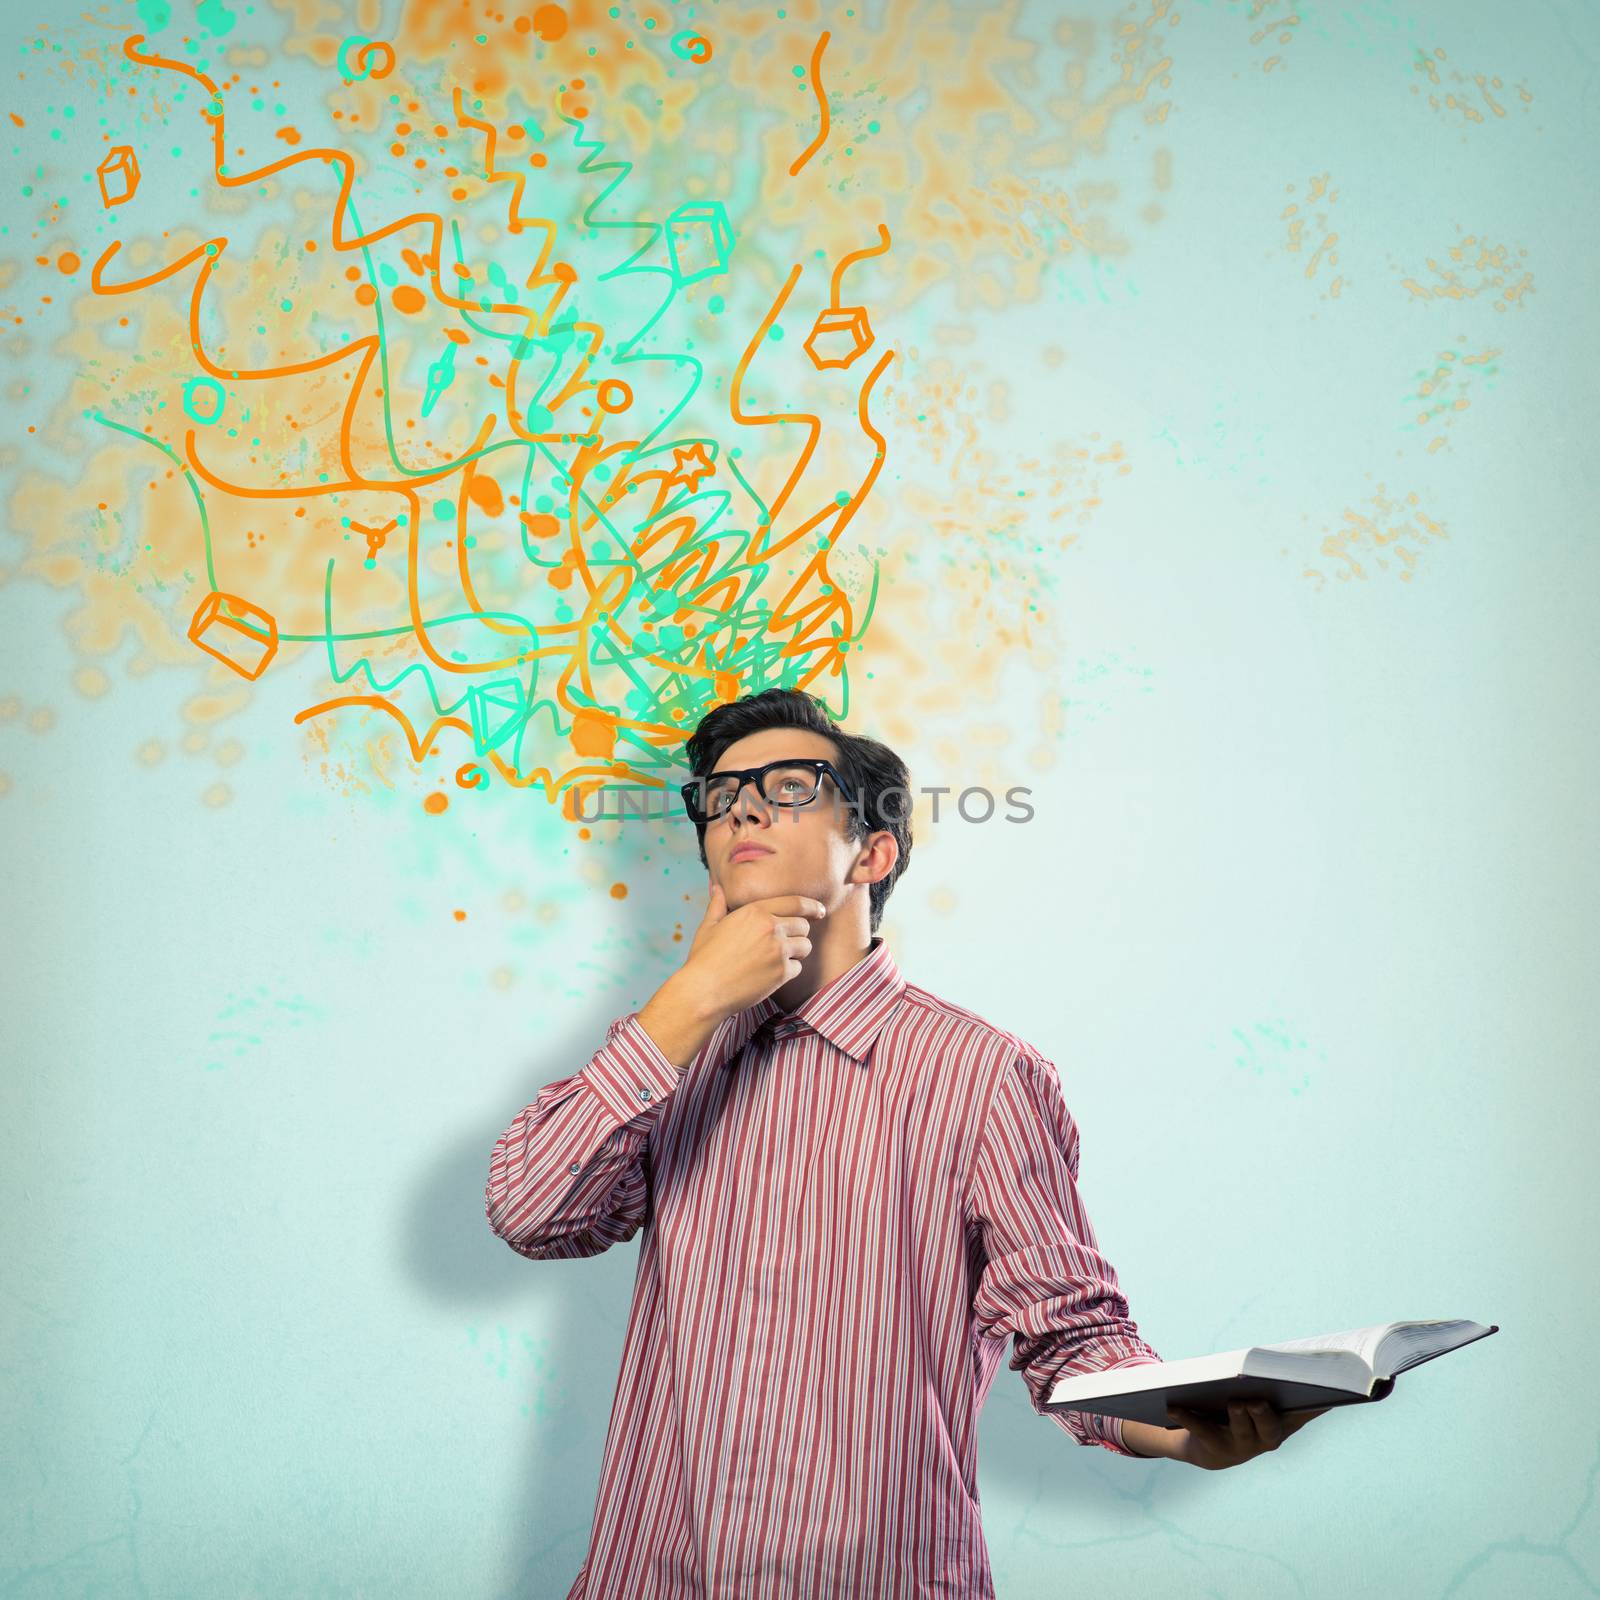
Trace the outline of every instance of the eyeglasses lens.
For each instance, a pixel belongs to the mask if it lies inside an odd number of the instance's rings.
[[[780,765],[770,768],[762,775],[761,790],[763,798],[769,803],[780,806],[796,806],[808,802],[816,795],[820,775],[811,767]],[[703,806],[708,817],[716,817],[731,809],[736,802],[739,779],[732,777],[718,777],[706,783]]]

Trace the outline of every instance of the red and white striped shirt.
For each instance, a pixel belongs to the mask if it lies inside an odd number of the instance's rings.
[[[723,1021],[680,1076],[632,1013],[610,1024],[606,1042],[578,1073],[545,1086],[494,1145],[485,1196],[489,1226],[518,1253],[539,1261],[593,1256],[643,1228],[632,1307],[603,1458],[589,1548],[567,1600],[843,1600],[994,1596],[975,1479],[979,1413],[1009,1338],[1036,1412],[1058,1376],[1161,1359],[1140,1335],[1076,1190],[1079,1136],[1052,1064],[1021,1039],[903,979],[881,935],[865,957],[788,1013],[771,996]],[[1048,1412],[1076,1442],[1127,1452],[1118,1420]]]

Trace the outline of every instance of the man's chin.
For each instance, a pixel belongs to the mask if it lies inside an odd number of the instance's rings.
[[[800,893],[780,877],[776,866],[762,870],[762,857],[747,863],[734,863],[730,865],[729,874],[730,881],[723,884],[725,900],[730,910],[751,902],[791,893]]]

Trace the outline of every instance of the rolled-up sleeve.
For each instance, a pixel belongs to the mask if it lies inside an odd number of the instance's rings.
[[[1015,1336],[1010,1370],[1021,1370],[1035,1411],[1056,1421],[1078,1442],[1133,1456],[1124,1443],[1120,1419],[1044,1409],[1051,1388],[1060,1377],[1161,1360],[1139,1334],[1111,1263],[1102,1255],[1078,1190],[1079,1137],[1075,1121],[1065,1104],[1054,1065],[1026,1048],[1017,1053],[998,1083],[978,1142],[968,1203],[981,1247],[982,1264],[973,1306],[979,1329],[985,1337]]]
[[[590,1257],[632,1237],[646,1218],[649,1203],[648,1144],[650,1130],[683,1076],[641,1025],[636,1012],[611,1022],[605,1043],[579,1072],[546,1085],[507,1127],[493,1146],[485,1192],[485,1212],[492,1231],[520,1254],[535,1260]]]

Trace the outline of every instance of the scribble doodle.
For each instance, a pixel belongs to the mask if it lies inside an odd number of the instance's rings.
[[[390,152],[398,165],[430,130],[445,197],[398,207],[349,149],[278,127],[269,155],[254,124],[235,132],[235,80],[133,33],[120,42],[136,93],[174,84],[195,95],[215,191],[265,203],[286,184],[307,216],[325,208],[288,294],[254,259],[256,230],[228,221],[199,238],[169,231],[155,248],[113,237],[90,261],[89,292],[112,301],[181,295],[184,332],[170,403],[110,394],[87,417],[120,443],[160,453],[190,488],[204,560],[204,590],[186,626],[189,642],[247,683],[259,679],[285,647],[320,646],[334,690],[294,713],[300,724],[359,708],[391,720],[416,762],[453,739],[471,746],[456,785],[536,787],[573,817],[595,789],[619,782],[667,787],[684,733],[708,704],[772,682],[836,691],[846,712],[849,652],[860,649],[878,597],[875,568],[860,595],[830,570],[829,555],[877,483],[889,450],[870,403],[895,351],[879,348],[865,304],[841,304],[843,273],[890,250],[890,232],[835,256],[824,306],[799,261],[738,338],[732,371],[716,374],[681,332],[693,299],[751,299],[727,202],[703,193],[637,217],[626,201],[634,168],[592,131],[601,87],[580,74],[558,79],[540,115],[513,123],[449,80],[431,92],[403,82]],[[357,34],[341,42],[334,61],[347,88],[404,76],[395,46]],[[122,204],[138,186],[132,146],[116,145],[98,169],[105,205]],[[821,34],[811,56],[822,148],[829,126]],[[684,30],[669,45],[678,60],[710,61],[711,41]],[[804,405],[772,405],[774,387],[812,373]],[[785,348],[779,318],[802,305],[811,335]],[[412,187],[423,196],[431,158],[416,154]],[[712,400],[725,404],[733,439],[719,438]],[[293,550],[292,567],[263,565],[263,552]],[[337,338],[317,335],[322,319],[348,324]]]

